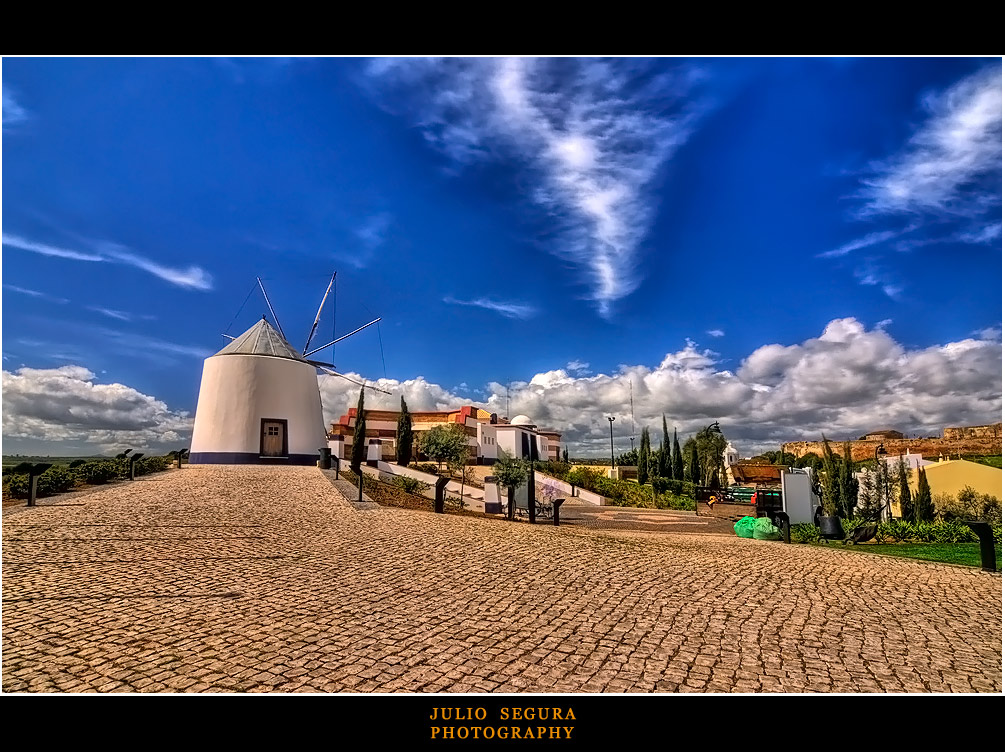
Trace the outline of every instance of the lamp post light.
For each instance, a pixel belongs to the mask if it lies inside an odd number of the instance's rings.
[[[881,491],[883,495],[883,507],[881,515],[885,515],[886,522],[892,520],[892,510],[890,506],[889,495],[886,480],[886,473],[880,473],[880,456],[886,457],[887,451],[881,441],[876,448],[875,453],[876,462],[877,482],[881,484]]]
[[[610,424],[611,448],[611,466],[613,470],[615,467],[614,449],[613,438],[613,422],[615,421],[615,417],[609,415],[608,419]]]

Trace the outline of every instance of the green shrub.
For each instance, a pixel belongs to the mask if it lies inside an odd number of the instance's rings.
[[[657,500],[657,508],[686,511],[693,511],[697,508],[693,497],[682,496],[667,492],[659,496]]]
[[[960,543],[978,539],[968,526],[960,522],[953,520],[932,525],[933,530],[931,540],[938,543]]]
[[[161,456],[153,456],[149,457],[144,457],[136,461],[135,471],[136,475],[143,475],[167,470],[171,463],[169,458]]]
[[[567,463],[549,460],[550,461],[539,461],[534,463],[534,468],[546,474],[563,480],[570,471],[571,465]]]
[[[816,525],[809,523],[802,523],[790,526],[790,537],[793,542],[798,543],[812,543],[817,542],[820,538],[819,530]]]
[[[909,523],[899,520],[895,520],[890,522],[879,524],[877,532],[877,538],[884,540],[891,540],[896,542],[900,542],[910,539],[913,535],[913,526]]]
[[[76,483],[75,475],[67,468],[61,465],[54,465],[39,476],[37,489],[38,495],[45,496],[68,491],[73,488]]]
[[[37,477],[36,493],[39,498],[72,490],[76,482],[76,477],[69,469],[62,465],[54,465]],[[9,473],[4,475],[3,482],[4,487],[13,498],[27,499],[29,494],[29,475],[21,473]]]
[[[434,475],[438,474],[438,468],[435,464],[431,463],[416,463],[412,465],[413,469],[429,474],[433,474]]]
[[[74,473],[79,480],[90,485],[96,485],[103,484],[120,476],[117,461],[111,460],[96,460],[89,461],[75,468]]]
[[[13,498],[26,499],[29,493],[28,475],[24,474],[18,474],[6,473],[3,477],[3,484],[5,489]]]
[[[430,484],[424,482],[418,479],[409,476],[401,475],[394,478],[393,484],[405,491],[409,493],[420,494],[426,491],[430,488]]]

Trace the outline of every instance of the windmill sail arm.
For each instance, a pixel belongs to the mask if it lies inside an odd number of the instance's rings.
[[[307,357],[316,353],[343,340],[364,329],[382,320],[378,317],[378,318],[322,346],[304,353],[304,357]]]
[[[374,386],[369,385],[346,376],[331,369],[320,365],[316,366],[326,373],[326,374],[339,377],[351,382],[364,388],[369,389],[389,395],[392,393],[387,390]]]
[[[336,275],[334,272],[333,275],[319,307],[316,317],[314,321],[304,348],[302,353],[306,354],[318,326],[320,319],[323,307],[334,283]]]
[[[284,339],[286,339],[285,334],[277,317],[269,299],[263,283],[260,277],[256,277],[257,280],[269,309],[272,314],[280,333]]]

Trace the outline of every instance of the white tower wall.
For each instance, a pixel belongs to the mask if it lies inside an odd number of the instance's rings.
[[[190,451],[190,463],[220,463],[234,464],[261,462],[262,419],[286,420],[287,462],[291,464],[313,464],[318,458],[318,448],[328,446],[315,367],[293,359],[261,355],[228,354],[211,356],[205,360]]]

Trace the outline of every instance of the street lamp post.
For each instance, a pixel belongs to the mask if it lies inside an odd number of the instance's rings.
[[[611,448],[611,466],[613,470],[615,467],[614,449],[613,438],[613,422],[615,421],[615,417],[609,415],[608,419],[610,424]]]

